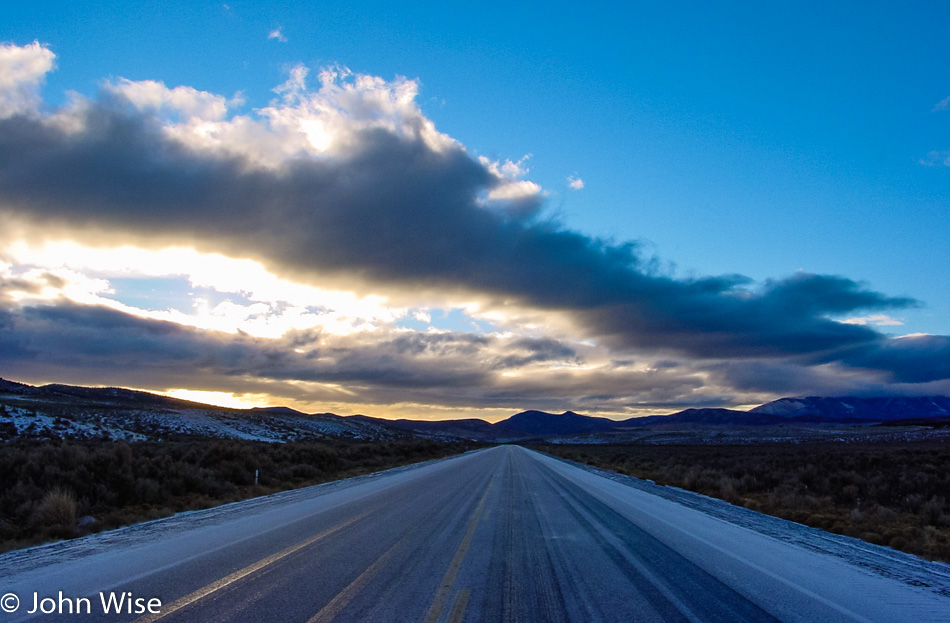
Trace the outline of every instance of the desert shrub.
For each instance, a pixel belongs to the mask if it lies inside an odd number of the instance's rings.
[[[470,446],[415,440],[386,442],[308,441],[278,444],[251,441],[189,438],[164,442],[20,440],[0,444],[0,551],[39,542],[51,538],[65,538],[188,510],[211,507],[218,504],[462,452]],[[90,515],[97,521],[77,526],[78,515]],[[254,470],[261,472],[259,486],[254,486]]]
[[[35,524],[49,528],[72,529],[76,523],[77,502],[74,495],[70,491],[58,488],[47,492],[33,511],[32,519]]]
[[[947,517],[945,513],[948,506],[945,498],[934,495],[931,499],[922,505],[919,513],[921,521],[924,525],[938,526],[945,525]]]

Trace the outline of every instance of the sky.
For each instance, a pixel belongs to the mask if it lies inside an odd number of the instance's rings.
[[[230,406],[288,405],[303,411],[433,419],[473,417],[495,420],[528,408],[621,418],[697,407],[749,407],[787,395],[950,395],[950,73],[946,59],[950,12],[947,3],[807,2],[794,4],[670,2],[657,6],[512,2],[455,7],[449,3],[257,2],[121,3],[6,3],[0,10],[0,377],[24,382],[124,386]]]

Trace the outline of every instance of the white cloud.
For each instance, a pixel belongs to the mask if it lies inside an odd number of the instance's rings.
[[[903,322],[890,316],[883,314],[868,315],[870,316],[849,318],[842,321],[845,324],[861,325],[890,326],[901,326],[905,324]]]
[[[290,69],[288,79],[273,90],[281,97],[250,115],[192,117],[184,121],[165,120],[165,131],[171,136],[195,149],[243,155],[249,163],[268,168],[278,167],[289,159],[304,157],[325,157],[346,153],[356,145],[362,132],[375,128],[384,129],[402,137],[421,140],[431,149],[439,153],[458,145],[456,141],[436,130],[434,124],[424,116],[415,101],[418,91],[418,82],[400,76],[389,82],[378,77],[354,73],[345,68],[324,69],[318,75],[320,86],[316,91],[308,90],[309,69],[299,64]],[[179,98],[196,110],[202,103],[209,112],[219,112],[221,104],[231,104],[222,98],[198,91],[184,91]],[[155,93],[144,101],[167,100],[168,95]]]
[[[933,112],[943,111],[950,110],[950,95],[948,97],[942,100],[935,105],[933,109]]]
[[[39,88],[48,72],[52,70],[55,54],[47,48],[35,41],[23,47],[10,44],[0,44],[0,118],[27,113],[34,112],[40,102]]]
[[[525,154],[522,158],[515,162],[507,158],[504,162],[498,161],[494,161],[484,156],[479,156],[479,162],[485,166],[488,170],[500,180],[507,180],[511,181],[521,179],[531,171],[525,164],[531,157],[531,154]]]
[[[583,189],[585,185],[582,179],[574,175],[567,177],[568,184],[570,188],[574,190],[578,190]]]
[[[493,188],[488,194],[488,198],[492,200],[518,200],[530,198],[538,196],[542,191],[541,186],[533,182],[525,180],[517,181],[506,181]]]
[[[143,111],[158,112],[169,111],[179,113],[188,120],[214,121],[222,119],[227,115],[229,104],[240,104],[240,98],[230,102],[222,96],[184,86],[180,86],[170,89],[161,82],[149,80],[136,81],[120,78],[117,82],[106,85],[106,89],[125,98],[138,109]]]
[[[285,103],[292,104],[306,95],[306,79],[310,70],[304,65],[299,63],[290,68],[287,80],[273,89],[274,92],[283,96]]]
[[[950,150],[942,151],[935,150],[928,153],[926,157],[919,160],[919,163],[925,166],[950,166]]]
[[[268,35],[268,39],[274,39],[280,42],[286,42],[289,40],[282,34],[282,28],[278,26],[278,27],[271,31]]]
[[[319,86],[313,90],[307,88],[308,68],[299,64],[290,69],[287,81],[275,89],[280,98],[250,114],[233,114],[233,109],[245,102],[239,93],[231,98],[186,86],[169,87],[161,82],[152,80],[136,81],[120,78],[103,85],[105,91],[122,96],[140,111],[155,118],[168,136],[194,149],[243,156],[249,164],[267,168],[277,168],[290,159],[344,154],[360,143],[359,138],[367,129],[384,129],[403,138],[423,141],[427,147],[438,153],[461,146],[452,138],[439,132],[416,104],[419,82],[399,76],[389,82],[379,77],[355,73],[344,67],[324,68],[318,75]],[[35,42],[26,46],[0,45],[0,117],[38,111],[40,86],[46,73],[52,69],[55,55],[47,48]],[[79,133],[84,129],[91,101],[73,93],[67,105],[43,117],[44,122],[71,133]],[[520,162],[501,165],[506,176],[518,174]]]
[[[95,303],[104,295],[111,293],[110,285],[107,280],[86,275],[81,272],[62,267],[56,268],[14,265],[5,263],[0,265],[0,282],[15,280],[24,285],[19,288],[10,288],[5,294],[11,300],[20,304],[48,304],[64,298],[80,303]]]
[[[531,158],[531,154],[527,154],[515,162],[507,158],[504,162],[491,160],[484,156],[479,156],[478,160],[491,173],[497,178],[498,182],[488,193],[487,199],[497,201],[515,201],[533,198],[540,196],[542,192],[541,186],[533,182],[521,179],[528,174],[530,169],[524,164]]]

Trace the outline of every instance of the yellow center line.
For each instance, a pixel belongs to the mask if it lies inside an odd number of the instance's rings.
[[[467,605],[471,592],[470,588],[465,588],[457,593],[453,603],[453,605],[448,618],[447,623],[460,623],[463,619]]]
[[[400,540],[388,550],[375,562],[354,580],[312,617],[306,623],[327,623],[333,620],[343,609],[385,565],[388,560],[404,540]]]
[[[494,478],[487,488],[478,505],[473,516],[468,525],[467,530],[441,582],[435,598],[424,619],[424,623],[436,623],[441,615],[448,597],[465,556],[469,548],[478,524],[480,517],[488,496],[494,485]]]
[[[261,569],[346,527],[367,516],[370,513],[365,513],[322,532],[272,555],[258,561],[185,596],[163,607],[161,613],[148,614],[133,621],[133,623],[152,623],[181,609]]]

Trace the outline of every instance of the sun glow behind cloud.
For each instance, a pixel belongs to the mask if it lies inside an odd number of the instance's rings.
[[[231,333],[241,331],[253,336],[275,338],[294,330],[317,328],[331,334],[344,335],[358,331],[371,331],[379,325],[390,325],[410,314],[409,308],[390,306],[385,296],[314,287],[278,277],[253,260],[230,258],[220,254],[202,253],[186,247],[146,249],[129,246],[105,248],[87,246],[73,241],[59,240],[33,245],[21,240],[12,242],[2,252],[10,260],[0,267],[0,274],[34,281],[48,275],[56,278],[56,287],[49,285],[36,292],[17,294],[20,302],[50,302],[61,296],[81,304],[102,305],[141,317],[170,321],[189,326]],[[123,292],[114,288],[108,280],[119,278],[143,280],[179,276],[195,289],[203,289],[232,297],[216,303],[197,295],[182,297],[178,308],[152,309],[123,303]]]
[[[266,406],[271,397],[263,394],[247,395],[240,395],[224,392],[183,389],[173,389],[162,393],[171,397],[194,402],[235,409],[248,409],[256,407]]]

